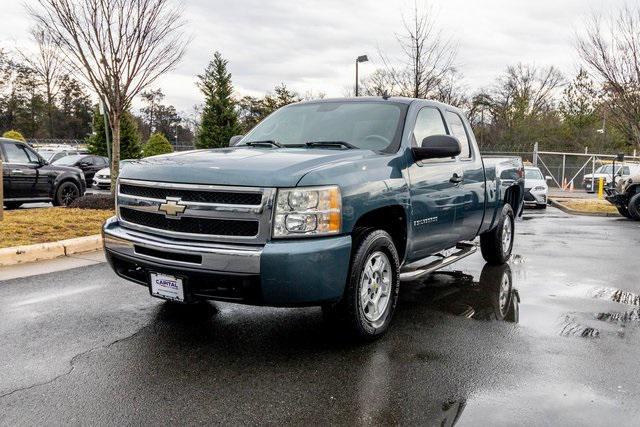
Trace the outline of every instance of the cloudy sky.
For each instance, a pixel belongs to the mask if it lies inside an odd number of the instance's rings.
[[[347,87],[354,83],[354,57],[367,53],[372,61],[361,65],[361,74],[365,75],[381,63],[377,55],[379,48],[392,58],[399,55],[394,33],[401,31],[403,14],[409,15],[414,0],[182,0],[188,31],[192,38],[184,60],[177,69],[161,78],[153,86],[162,88],[166,95],[165,102],[175,105],[181,111],[190,112],[194,105],[203,102],[195,83],[197,74],[202,72],[215,50],[219,50],[229,61],[236,91],[240,94],[260,95],[282,82],[301,93],[309,91],[323,92],[328,96],[343,96]],[[437,25],[460,46],[457,61],[470,92],[490,85],[507,65],[519,62],[534,63],[539,66],[556,65],[569,76],[577,72],[578,62],[573,46],[575,31],[580,29],[582,21],[593,12],[604,13],[623,4],[624,0],[432,0],[428,3],[437,13]],[[3,24],[0,28],[0,46],[12,48],[30,43],[27,33],[31,24],[20,1],[1,0]]]

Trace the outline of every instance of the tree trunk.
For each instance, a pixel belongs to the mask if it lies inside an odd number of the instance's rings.
[[[112,136],[112,147],[111,154],[112,158],[111,171],[111,192],[115,197],[116,187],[116,182],[119,174],[120,152],[120,123],[121,113],[116,111],[110,111],[110,117]]]
[[[51,87],[51,82],[47,80],[46,85],[47,108],[48,130],[48,138],[54,138],[53,119],[53,97]]]

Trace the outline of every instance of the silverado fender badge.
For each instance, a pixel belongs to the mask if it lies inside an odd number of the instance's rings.
[[[180,214],[184,213],[186,209],[186,205],[180,204],[182,199],[178,198],[173,198],[167,197],[166,202],[159,205],[158,207],[158,211],[163,212],[168,217],[176,217]]]

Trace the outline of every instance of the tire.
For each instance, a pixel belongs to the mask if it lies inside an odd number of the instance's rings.
[[[506,263],[511,257],[513,247],[515,224],[513,210],[509,204],[505,204],[502,210],[500,218],[496,227],[480,236],[480,244],[483,257],[489,264],[498,265]]]
[[[628,205],[628,210],[632,220],[640,221],[640,193],[638,193],[636,194],[630,198]]]
[[[617,209],[620,214],[621,215],[629,219],[633,219],[627,207],[623,206],[616,206]]]
[[[5,206],[7,210],[12,210],[17,209],[23,204],[20,202],[4,202],[4,206]]]
[[[53,206],[67,206],[74,200],[80,197],[80,190],[77,184],[71,181],[65,181],[60,184],[56,190],[54,199],[53,200]]]
[[[400,262],[396,248],[390,235],[382,230],[364,230],[354,234],[354,248],[352,252],[349,275],[342,300],[336,304],[323,306],[323,315],[328,322],[345,331],[350,335],[360,340],[372,340],[381,336],[389,328],[397,303],[400,282],[399,277]]]
[[[541,204],[537,205],[538,210],[539,209],[543,209],[543,210],[547,209],[547,204]]]

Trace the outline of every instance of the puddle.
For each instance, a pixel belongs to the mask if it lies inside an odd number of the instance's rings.
[[[600,333],[598,329],[578,323],[572,316],[566,315],[561,319],[560,323],[560,327],[559,334],[562,336],[567,336],[587,338],[595,338],[599,337]]]
[[[632,311],[623,312],[601,313],[597,313],[595,316],[596,319],[602,321],[620,324],[625,324],[633,322],[640,323],[640,310],[630,310]]]
[[[640,306],[640,295],[631,292],[623,291],[619,289],[613,288],[597,288],[593,290],[592,297],[598,299],[603,299],[608,300],[619,303],[636,306]]]
[[[432,275],[428,284],[433,295],[430,304],[431,308],[461,317],[486,321],[496,320],[517,323],[519,319],[519,305],[520,299],[517,289],[515,288],[513,275],[509,265],[493,266],[486,264],[476,282],[473,276],[459,272],[437,272]]]

